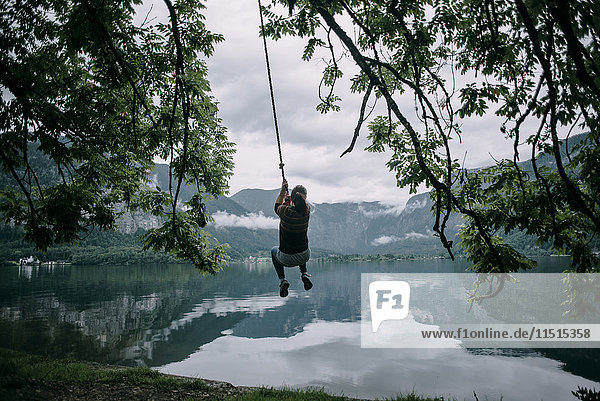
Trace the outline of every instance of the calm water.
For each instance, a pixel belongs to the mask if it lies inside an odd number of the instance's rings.
[[[278,297],[278,281],[271,266],[234,264],[214,277],[202,277],[191,267],[178,265],[144,266],[26,268],[0,267],[0,346],[29,352],[133,366],[146,365],[167,373],[229,381],[235,385],[304,386],[324,386],[329,392],[367,398],[384,397],[412,391],[429,395],[452,395],[472,401],[475,390],[480,399],[531,400],[574,400],[569,392],[579,386],[600,387],[599,350],[446,350],[360,349],[360,272],[449,272],[465,270],[464,262],[433,260],[389,263],[313,264],[309,266],[316,287],[305,293],[295,268],[287,271],[292,285],[289,298]],[[540,271],[560,271],[569,262],[559,258],[541,259]]]

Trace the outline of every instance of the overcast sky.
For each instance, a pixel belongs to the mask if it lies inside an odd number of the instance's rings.
[[[348,201],[378,201],[403,206],[409,197],[408,190],[396,188],[394,175],[385,165],[390,155],[369,153],[363,150],[367,145],[365,124],[354,151],[342,158],[338,157],[350,143],[360,107],[361,97],[349,93],[347,83],[353,72],[347,70],[338,91],[343,99],[341,111],[323,115],[316,110],[319,83],[324,64],[318,57],[307,63],[301,59],[303,41],[296,38],[284,38],[278,42],[268,41],[286,175],[291,186],[302,184],[307,187],[309,200],[314,203]],[[236,143],[235,170],[230,182],[231,195],[244,188],[274,189],[280,186],[281,179],[262,42],[259,36],[259,18],[257,2],[252,0],[208,0],[205,15],[208,28],[225,36],[225,41],[217,45],[215,53],[208,61],[209,77],[214,95],[219,102],[220,115],[231,139]],[[509,156],[511,148],[498,132],[498,124],[491,117],[485,121],[465,122],[462,145],[454,144],[454,157],[464,160],[466,150],[465,167],[475,167],[492,164],[490,152],[497,158]],[[400,102],[401,106],[409,110],[413,109],[412,100]],[[156,3],[155,8],[165,8],[161,1]]]

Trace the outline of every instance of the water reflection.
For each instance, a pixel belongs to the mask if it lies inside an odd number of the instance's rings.
[[[163,366],[160,371],[183,375],[195,375],[211,378],[234,377],[237,384],[252,384],[258,381],[266,385],[279,386],[283,384],[291,386],[323,386],[333,392],[361,398],[388,397],[398,393],[416,392],[420,394],[443,395],[453,399],[472,399],[473,390],[483,399],[497,400],[502,398],[512,400],[569,400],[570,390],[578,385],[597,385],[591,381],[567,375],[559,369],[561,363],[530,352],[521,354],[521,359],[500,355],[477,355],[460,350],[408,349],[360,349],[360,330],[358,322],[334,322],[316,321],[307,325],[304,331],[291,337],[283,338],[276,337],[253,339],[231,336],[222,337],[203,347],[183,361]]]
[[[215,277],[202,277],[191,267],[177,265],[173,266],[54,267],[0,268],[0,341],[5,347],[31,352],[127,365],[147,365],[182,375],[207,377],[248,385],[322,385],[332,391],[364,397],[390,396],[399,391],[410,391],[471,397],[474,389],[490,397],[502,393],[508,399],[525,399],[524,394],[535,395],[535,399],[557,399],[556,394],[567,394],[578,385],[593,386],[600,378],[596,367],[599,359],[596,350],[581,355],[575,350],[510,351],[458,350],[360,350],[360,272],[449,272],[464,271],[466,263],[435,260],[391,263],[320,264],[311,266],[315,287],[309,292],[303,291],[298,271],[287,270],[292,285],[289,298],[281,299],[277,292],[277,278],[269,265],[233,265]],[[545,271],[560,271],[568,262],[554,258],[540,264]],[[529,390],[534,379],[549,382],[544,398],[539,387]],[[457,303],[464,293],[453,296]],[[564,371],[568,369],[587,380]],[[430,281],[422,285],[436,285]]]

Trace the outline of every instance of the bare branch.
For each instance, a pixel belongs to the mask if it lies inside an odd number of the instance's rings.
[[[351,143],[347,149],[340,155],[340,158],[346,154],[352,152],[360,132],[360,130],[365,119],[365,113],[366,107],[374,85],[370,82],[368,87],[363,97],[361,105],[360,112],[357,124],[355,128],[353,137]]]

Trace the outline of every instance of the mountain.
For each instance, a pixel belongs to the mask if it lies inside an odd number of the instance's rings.
[[[240,216],[250,213],[249,210],[244,207],[227,196],[223,196],[217,199],[212,199],[205,201],[207,207],[210,213],[213,214],[219,211],[224,211],[228,213]]]
[[[324,247],[342,253],[370,253],[371,243],[379,233],[380,229],[372,226],[377,216],[388,214],[389,208],[377,202],[366,202],[354,203],[344,202],[346,203],[316,204],[312,205],[312,211],[309,232],[311,240],[320,244]]]
[[[375,238],[371,243],[372,247],[369,252],[384,254],[445,255],[446,251],[442,246],[438,237],[434,233],[432,229],[435,219],[431,211],[433,204],[429,193],[423,193],[410,198],[401,212],[396,215],[384,215],[378,216],[371,223],[369,237]],[[448,239],[457,242],[456,234],[463,219],[458,215],[452,213],[447,224],[446,235]]]
[[[265,216],[276,218],[277,217],[274,210],[274,203],[281,189],[268,190],[258,189],[244,189],[231,196],[231,199],[248,210],[253,213],[258,213],[262,212]]]

